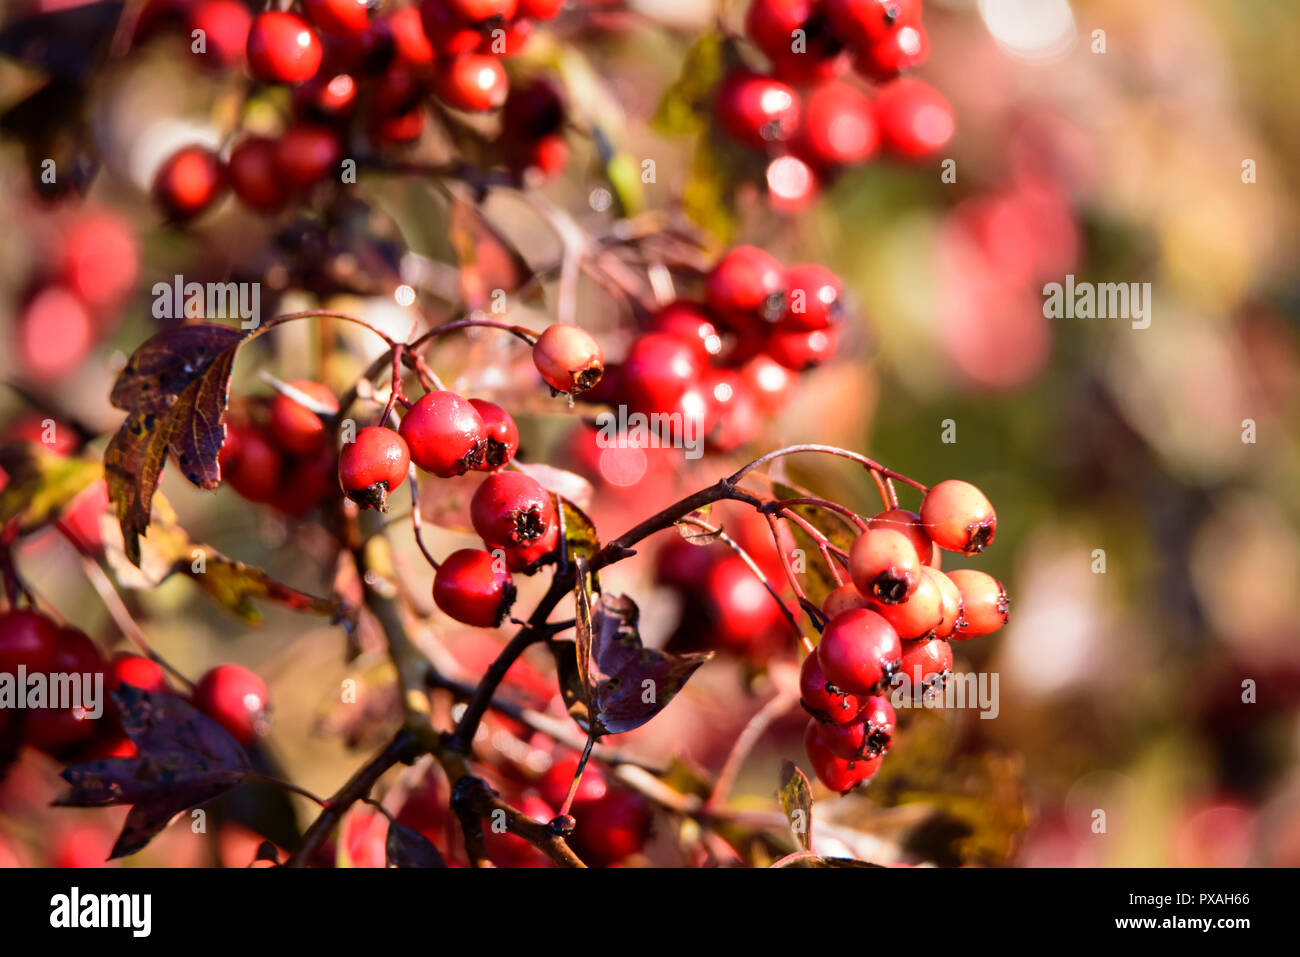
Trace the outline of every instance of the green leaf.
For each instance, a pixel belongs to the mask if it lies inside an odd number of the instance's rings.
[[[697,144],[682,195],[683,208],[691,219],[726,243],[730,243],[737,229],[737,219],[731,204],[736,181],[741,178],[738,174],[739,164],[732,162],[734,152],[729,145],[714,137],[702,137]]]
[[[687,51],[679,78],[671,84],[661,98],[652,122],[655,131],[663,135],[683,135],[700,133],[709,127],[709,107],[714,91],[723,75],[725,48],[723,37],[718,32],[710,32],[701,36]]]
[[[8,478],[0,499],[0,524],[6,525],[14,519],[18,520],[20,533],[32,530],[56,518],[70,502],[103,474],[100,464],[92,460],[55,455],[37,442],[17,442],[0,449],[0,464]]]
[[[207,546],[195,545],[193,551],[202,552],[203,563],[188,555],[177,562],[176,570],[187,575],[214,599],[240,617],[252,624],[261,623],[263,617],[253,599],[270,601],[296,611],[332,617],[341,614],[342,609],[333,601],[305,593],[277,581],[261,569],[227,557]]]
[[[567,498],[557,494],[563,523],[566,553],[570,562],[578,558],[589,560],[601,549],[596,529],[592,521],[583,510]]]
[[[812,808],[813,802],[810,784],[805,774],[791,762],[787,760],[782,763],[780,774],[780,787],[778,793],[779,804],[790,825],[792,833],[800,847],[806,851],[811,849]]]

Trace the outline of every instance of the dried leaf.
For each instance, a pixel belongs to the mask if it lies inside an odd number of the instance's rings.
[[[782,763],[778,796],[780,807],[790,824],[791,830],[800,847],[807,852],[811,847],[812,806],[813,802],[810,784],[805,774],[793,763],[787,760]]]
[[[532,270],[519,252],[469,203],[455,196],[451,202],[448,234],[460,264],[462,302],[468,310],[487,308],[492,292],[497,289],[513,292],[525,284],[532,275]]]
[[[390,822],[386,840],[387,863],[389,867],[406,868],[442,868],[447,866],[445,860],[435,845],[418,831],[417,831],[394,820]]]
[[[565,553],[570,561],[580,558],[587,561],[601,549],[596,529],[591,519],[574,502],[562,496],[558,499],[564,527]]]
[[[20,532],[32,530],[56,518],[72,500],[102,475],[102,467],[96,461],[56,455],[37,442],[14,442],[0,449],[0,466],[8,476],[8,482],[0,496],[0,525],[5,525],[17,518]]]

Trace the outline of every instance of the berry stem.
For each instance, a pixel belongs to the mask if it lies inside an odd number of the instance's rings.
[[[432,555],[425,544],[422,537],[422,516],[417,478],[417,468],[414,463],[410,464],[408,474],[412,504],[411,517],[414,538],[421,552],[428,563],[436,572],[441,565]]]
[[[785,447],[765,454],[747,464],[727,478],[726,482],[733,485],[754,469],[778,458],[797,453],[811,452],[827,454],[848,459],[858,463],[868,469],[879,473],[881,477],[900,481],[924,493],[929,490],[926,486],[900,473],[894,471],[867,457],[855,452],[837,447],[817,444],[802,444]]]
[[[707,813],[725,804],[731,789],[746,759],[771,724],[798,705],[799,696],[783,692],[779,692],[771,698],[752,716],[734,742],[702,810]]]
[[[867,531],[867,522],[851,509],[838,503],[815,497],[802,497],[798,498],[777,500],[768,506],[781,510],[786,510],[791,507],[800,505],[821,508],[838,513],[853,522],[857,527],[859,531]]]

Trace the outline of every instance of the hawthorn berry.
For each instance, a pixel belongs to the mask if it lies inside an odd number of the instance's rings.
[[[920,516],[923,528],[938,547],[968,555],[977,554],[993,541],[997,525],[996,515],[990,502],[976,486],[961,480],[950,479],[939,483],[927,492],[922,503]]]
[[[765,350],[774,360],[792,371],[806,371],[832,358],[838,347],[838,331],[834,326],[824,329],[806,330],[775,330],[766,343]]]
[[[77,218],[60,241],[58,272],[61,283],[90,309],[99,312],[115,308],[130,293],[139,272],[139,253],[137,240],[129,224],[115,215],[99,212]]]
[[[833,271],[819,264],[798,264],[785,269],[785,284],[788,294],[789,303],[779,322],[780,329],[813,331],[827,328],[841,319],[840,297],[843,285]]]
[[[457,14],[450,0],[423,0],[419,11],[426,36],[440,57],[452,57],[476,51],[482,44],[483,34]]]
[[[825,0],[827,15],[835,33],[847,43],[860,49],[865,49],[904,28],[918,26],[921,21],[921,0]]]
[[[220,196],[226,185],[224,169],[218,155],[206,147],[192,145],[180,149],[171,155],[159,169],[153,181],[152,196],[169,218],[180,221],[192,219],[210,208]]]
[[[345,444],[339,456],[338,471],[340,486],[347,497],[363,507],[387,511],[387,496],[402,484],[408,473],[411,455],[404,437],[390,429],[378,426],[371,426],[361,430],[353,442]]]
[[[743,559],[731,553],[713,563],[703,583],[702,591],[712,645],[739,653],[749,651],[773,629],[780,627],[783,617],[777,602]]]
[[[718,87],[715,103],[715,112],[723,129],[740,143],[759,149],[790,140],[798,129],[801,111],[798,94],[789,86],[775,79],[741,68],[729,74]]]
[[[910,688],[914,699],[932,696],[942,689],[951,673],[954,661],[950,643],[938,637],[902,641],[902,654],[897,681],[905,681],[905,687]]]
[[[342,149],[338,134],[328,127],[310,124],[298,123],[286,130],[275,144],[275,166],[290,189],[307,189],[326,178],[339,161]]]
[[[713,313],[738,331],[744,331],[752,327],[756,318],[765,323],[773,323],[780,319],[786,309],[787,303],[785,271],[775,257],[758,247],[743,245],[730,249],[708,274],[706,281],[706,299]]]
[[[651,317],[649,325],[652,331],[678,337],[691,345],[701,366],[705,365],[722,351],[722,342],[712,318],[702,306],[683,300],[678,300],[662,308]]]
[[[827,621],[817,648],[817,655],[826,678],[837,687],[857,695],[871,694],[889,678],[897,668],[902,651],[898,634],[885,618],[870,609],[850,609]]]
[[[853,583],[849,582],[830,591],[823,600],[820,611],[828,618],[833,618],[845,611],[857,608],[865,608],[870,607],[870,602],[857,588]]]
[[[867,524],[869,529],[886,528],[901,532],[913,542],[920,564],[933,565],[937,557],[937,548],[922,526],[920,515],[905,509],[895,508],[883,511],[868,519]]]
[[[839,724],[845,724],[855,720],[861,708],[861,702],[858,697],[843,691],[829,682],[822,670],[818,656],[814,653],[807,656],[801,666],[800,681],[801,702],[804,709],[818,721]]]
[[[854,64],[859,73],[877,82],[882,82],[894,79],[903,71],[923,62],[929,54],[928,36],[923,26],[918,23],[901,27],[885,37],[858,51]]]
[[[515,589],[509,572],[498,558],[488,551],[467,548],[455,551],[442,561],[435,575],[433,586],[433,598],[438,607],[450,617],[462,623],[478,627],[497,627],[507,614],[515,596]]]
[[[413,7],[405,7],[394,11],[388,16],[375,20],[365,40],[366,49],[373,54],[375,47],[391,45],[392,55],[400,62],[412,67],[429,67],[435,59],[435,53],[422,23],[419,10]]]
[[[651,819],[649,803],[645,797],[625,788],[609,787],[603,797],[583,804],[581,808],[575,808],[576,826],[571,839],[584,860],[595,866],[610,866],[641,850],[649,834]]]
[[[473,24],[499,23],[511,20],[516,14],[518,0],[446,0],[448,6],[454,15],[465,22]]]
[[[579,757],[573,753],[560,752],[552,755],[551,763],[538,782],[538,788],[543,798],[551,807],[558,808],[564,804],[579,764]],[[610,788],[603,769],[593,761],[585,766],[572,803],[575,810],[583,808],[604,798]]]
[[[700,378],[703,367],[696,344],[683,337],[667,333],[649,333],[638,338],[633,344],[620,367],[619,380],[620,391],[625,401],[636,410],[647,413],[672,411],[682,397]]]
[[[154,660],[132,653],[120,652],[113,655],[105,669],[105,685],[108,691],[116,690],[125,684],[153,694],[167,693],[170,689],[163,668]]]
[[[479,399],[469,399],[470,403],[479,414],[484,424],[486,444],[482,463],[475,467],[480,470],[491,471],[501,468],[513,459],[518,449],[519,441],[518,429],[513,419],[507,411],[495,403]]]
[[[269,724],[269,693],[265,682],[251,670],[236,664],[224,664],[212,668],[201,677],[194,690],[193,701],[196,707],[219,724],[241,744],[247,745],[266,734]]]
[[[275,495],[279,487],[284,463],[284,457],[277,443],[261,429],[248,426],[230,426],[227,433],[227,442],[234,441],[239,449],[225,476],[226,482],[245,500],[256,503],[269,502]]]
[[[331,442],[327,442],[315,452],[305,456],[296,456],[290,462],[277,494],[272,498],[270,504],[289,516],[300,517],[335,496],[339,489],[337,474],[337,457]]]
[[[48,672],[56,659],[59,640],[59,629],[51,619],[35,610],[12,608],[0,614],[0,674],[5,673],[16,675],[20,666],[24,667],[28,673]]]
[[[531,543],[519,545],[495,544],[490,546],[494,550],[501,549],[505,556],[506,566],[510,571],[530,575],[535,573],[543,565],[553,558],[560,544],[558,523],[554,523],[540,536]]]
[[[468,112],[487,112],[501,107],[506,101],[509,90],[508,77],[498,58],[494,56],[475,53],[464,53],[438,65],[435,80],[435,89],[439,99],[451,107]]]
[[[897,720],[895,709],[886,697],[878,695],[867,698],[858,717],[865,725],[866,731],[862,755],[867,758],[879,757],[888,751],[892,744]]]
[[[57,754],[92,737],[97,729],[96,719],[91,716],[85,707],[49,707],[34,710],[28,714],[24,729],[24,737],[28,745],[49,754]],[[53,674],[81,675],[83,702],[92,691],[93,676],[105,672],[105,662],[96,644],[79,629],[64,626],[57,630],[55,653],[48,670]]]
[[[422,469],[444,478],[460,475],[483,466],[488,445],[487,433],[483,418],[472,403],[458,394],[447,390],[439,390],[425,394],[408,409],[401,422],[399,431],[409,447],[411,460]]]
[[[821,734],[821,726],[814,718],[806,725],[804,740],[805,748],[816,777],[833,792],[844,794],[871,777],[878,771],[882,759],[848,761],[835,755],[828,747]]]
[[[906,535],[889,528],[868,528],[853,543],[850,553],[849,571],[854,584],[861,593],[884,604],[896,605],[902,602],[916,590],[921,578],[921,564],[913,545]]]
[[[776,73],[793,81],[818,79],[838,72],[843,67],[842,46],[830,31],[820,0],[754,0],[746,12],[745,33],[771,62]],[[795,50],[795,37],[803,39],[803,49]]]
[[[879,148],[880,136],[873,103],[866,94],[850,84],[838,81],[821,84],[809,93],[805,100],[804,117],[794,144],[800,156],[819,169],[829,169],[860,164],[869,159]]]
[[[19,367],[29,377],[36,380],[63,378],[79,367],[94,344],[96,333],[94,318],[81,300],[61,286],[47,286],[33,295],[19,318],[17,341]]]
[[[319,37],[302,18],[294,14],[274,10],[261,13],[254,20],[248,34],[246,49],[250,70],[255,78],[267,83],[299,83],[311,79],[319,69],[323,56],[323,49]]]
[[[278,392],[272,398],[269,405],[269,430],[282,447],[294,454],[305,456],[313,454],[329,443],[331,434],[318,415],[287,394]],[[329,388],[320,383],[308,380],[296,380],[287,384],[336,414],[338,410],[338,400]]]
[[[254,18],[247,5],[239,0],[200,0],[189,9],[187,28],[191,37],[198,33],[203,37],[203,51],[199,54],[217,68],[226,68],[240,63],[244,60],[247,39]]]
[[[564,7],[567,0],[518,0],[517,16],[521,18],[527,18],[535,20],[548,20],[556,18]]]
[[[593,337],[578,326],[568,323],[555,323],[545,329],[538,338],[532,350],[533,361],[544,381],[557,393],[579,394],[593,388],[600,380],[604,367],[603,351]]]
[[[227,162],[227,175],[233,192],[243,204],[254,210],[262,212],[272,212],[282,208],[287,197],[276,162],[277,150],[276,141],[266,137],[252,135],[244,138],[233,148]]]
[[[309,20],[324,32],[338,35],[345,38],[356,37],[364,33],[369,27],[369,5],[366,0],[302,0],[303,10]]]
[[[746,362],[741,369],[742,378],[749,386],[761,411],[768,415],[775,415],[785,408],[794,394],[796,382],[792,372],[766,354],[759,354]]]
[[[935,580],[931,577],[920,574],[914,591],[900,603],[888,604],[873,600],[870,606],[889,622],[901,640],[912,639],[930,635],[940,627],[944,619],[944,601],[943,594]]]
[[[959,592],[962,608],[961,619],[951,636],[953,640],[964,640],[989,634],[1001,628],[1009,619],[1009,600],[1004,587],[999,581],[986,573],[972,569],[957,569],[948,573],[949,579]]]
[[[535,544],[550,532],[558,530],[558,519],[552,495],[528,474],[514,471],[500,471],[488,475],[473,495],[470,506],[472,526],[489,547],[515,548]]]
[[[774,211],[792,214],[805,209],[816,199],[820,191],[820,183],[816,173],[811,166],[795,155],[785,155],[774,158],[768,163],[765,174],[769,204]]]
[[[916,78],[904,78],[889,84],[881,89],[876,101],[876,115],[880,127],[882,143],[892,152],[905,158],[918,159],[932,155],[944,146],[953,135],[955,124],[951,107],[945,97],[931,86]]]
[[[964,605],[962,593],[950,576],[930,566],[924,566],[921,573],[930,578],[940,590],[942,617],[935,631],[936,637],[945,638],[949,637],[963,620],[963,611]]]

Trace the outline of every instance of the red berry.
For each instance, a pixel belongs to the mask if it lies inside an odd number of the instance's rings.
[[[954,659],[949,642],[938,637],[903,641],[901,663],[894,681],[909,689],[914,699],[918,699],[935,696],[943,687],[951,673]]]
[[[323,71],[318,76],[294,88],[293,99],[296,114],[305,119],[315,118],[330,121],[349,116],[356,104],[358,84],[352,75],[345,73],[328,75]]]
[[[163,668],[151,659],[131,653],[119,652],[110,659],[105,670],[105,683],[107,690],[112,691],[126,685],[154,694],[162,694],[170,690]]]
[[[269,405],[269,427],[271,433],[283,447],[293,454],[307,456],[316,452],[329,443],[330,433],[318,415],[286,394],[277,392],[272,398]],[[308,380],[296,380],[287,384],[336,414],[338,410],[338,400],[329,388],[320,383]]]
[[[978,554],[994,540],[997,521],[992,505],[977,487],[964,481],[950,479],[939,483],[928,491],[922,503],[920,518],[924,528],[938,547],[968,555]]]
[[[847,724],[824,724],[820,726],[819,732],[824,744],[836,757],[853,762],[861,758],[866,744],[866,723],[856,718]]]
[[[323,31],[345,37],[353,37],[361,35],[369,26],[369,20],[367,0],[302,0],[303,10],[312,23]]]
[[[270,10],[256,16],[248,35],[247,55],[251,72],[259,80],[269,83],[298,83],[311,79],[320,67],[323,55],[322,45],[317,35],[303,19],[294,14]]]
[[[0,674],[16,675],[20,666],[24,666],[28,673],[48,672],[55,661],[58,649],[59,628],[48,617],[30,609],[11,609],[0,614]]]
[[[783,616],[777,602],[746,563],[736,555],[729,554],[714,562],[703,583],[702,591],[712,645],[740,654],[759,647],[772,630],[782,625]]]
[[[944,597],[934,578],[921,574],[914,591],[900,603],[888,604],[872,600],[871,607],[888,621],[900,638],[904,640],[931,636],[941,625],[944,619]]]
[[[228,484],[245,500],[257,503],[269,502],[279,489],[284,460],[277,443],[261,430],[249,427],[238,427],[239,435],[237,439],[239,454],[225,478]],[[234,432],[236,427],[231,427],[230,431]]]
[[[373,116],[370,128],[370,137],[377,143],[411,143],[418,139],[424,130],[425,114],[421,108],[414,108],[407,113]]]
[[[749,386],[761,410],[768,415],[775,415],[782,411],[789,402],[795,390],[796,380],[790,371],[766,354],[759,354],[745,364],[741,370],[742,377]]]
[[[818,656],[814,653],[805,658],[800,673],[801,702],[805,710],[819,721],[843,724],[854,721],[861,709],[861,702],[859,698],[842,690],[828,682],[819,662]]]
[[[816,172],[798,156],[784,155],[773,159],[768,163],[765,174],[769,204],[774,210],[784,213],[796,213],[808,207],[819,196],[820,184]]]
[[[935,630],[936,637],[945,638],[950,637],[963,617],[963,598],[961,592],[955,582],[941,571],[930,566],[924,566],[921,573],[933,580],[939,590],[941,597],[942,618]]]
[[[280,179],[280,172],[276,165],[277,146],[275,141],[269,138],[255,135],[245,137],[232,150],[227,163],[227,172],[232,189],[238,199],[251,209],[264,212],[272,212],[282,207],[286,198],[286,193]]]
[[[919,561],[923,564],[932,565],[937,557],[937,548],[921,525],[920,515],[904,509],[897,508],[882,511],[867,521],[869,529],[886,528],[901,532],[911,540],[915,548]]]
[[[275,155],[276,167],[289,187],[295,189],[307,189],[328,176],[338,162],[343,150],[337,133],[328,127],[305,124],[296,124],[288,129],[277,142]]]
[[[827,746],[821,735],[822,726],[813,718],[806,727],[804,741],[806,751],[815,774],[824,785],[833,791],[843,794],[875,775],[883,759],[848,761],[835,755]]]
[[[991,576],[981,571],[970,569],[955,569],[947,575],[959,592],[962,606],[961,620],[952,635],[953,640],[964,640],[992,633],[1004,625],[1009,617],[1009,600],[1003,585]]]
[[[579,763],[579,756],[569,753],[552,755],[552,763],[537,784],[542,796],[551,807],[560,808],[566,799]],[[592,760],[585,767],[573,801],[573,809],[579,810],[604,798],[610,788],[603,770]]]
[[[518,0],[517,16],[521,18],[527,18],[535,20],[549,20],[558,16],[565,4],[566,0]]]
[[[462,20],[472,24],[483,23],[487,21],[505,22],[514,18],[517,8],[517,0],[445,0],[453,14]]]
[[[868,758],[878,757],[887,752],[892,744],[897,719],[895,710],[886,697],[877,695],[867,699],[858,718],[865,723],[866,732],[862,754]]]
[[[518,172],[533,170],[544,180],[549,180],[563,173],[568,164],[569,152],[568,142],[562,134],[557,133],[542,137],[528,145],[518,163],[512,167]]]
[[[840,42],[831,35],[819,0],[754,0],[746,13],[746,33],[758,48],[771,60],[775,73],[793,80],[810,80],[832,75],[843,67]],[[803,48],[796,53],[795,44],[796,35],[803,39]]]
[[[578,326],[567,323],[556,323],[544,329],[533,348],[533,361],[544,381],[557,393],[579,394],[593,388],[600,380],[604,367],[603,352],[594,338]]]
[[[893,152],[905,158],[923,158],[934,154],[948,142],[954,132],[955,124],[951,106],[939,92],[919,79],[905,77],[882,88],[876,102],[876,113],[884,145]]]
[[[643,796],[623,788],[609,788],[604,797],[584,804],[580,809],[575,808],[577,824],[573,836],[573,841],[583,860],[593,866],[606,867],[614,864],[641,850],[648,836],[651,822],[649,803]]]
[[[201,0],[190,9],[187,23],[189,35],[193,38],[197,30],[202,32],[204,49],[201,55],[214,66],[223,68],[233,66],[243,61],[249,32],[253,21],[253,16],[246,4],[237,0]]]
[[[803,119],[795,145],[801,156],[819,168],[832,168],[862,164],[878,150],[879,132],[873,104],[865,94],[852,85],[837,80],[820,85],[807,95]]]
[[[921,21],[921,0],[826,0],[826,12],[833,30],[846,43],[863,49],[894,34],[901,29],[918,26]]]
[[[271,503],[287,515],[298,517],[336,496],[339,486],[337,477],[338,465],[334,448],[327,442],[315,452],[303,457],[296,457],[290,464],[278,494],[274,496]]]
[[[434,576],[433,597],[436,604],[445,614],[462,623],[478,627],[498,627],[514,601],[515,590],[509,571],[495,556],[484,550],[467,548],[456,551],[443,560]]]
[[[485,112],[499,108],[505,103],[509,89],[508,77],[498,58],[492,55],[465,53],[439,65],[435,81],[436,94],[445,103],[454,108],[469,112]]]
[[[836,327],[811,331],[778,329],[771,334],[764,349],[776,362],[793,371],[806,371],[833,358],[838,347],[838,331]]]
[[[788,268],[785,272],[785,285],[788,292],[789,304],[780,321],[780,328],[795,330],[817,330],[827,328],[841,318],[840,298],[842,287],[841,282],[834,272],[819,264],[800,264]]]
[[[656,412],[671,412],[689,388],[697,383],[703,369],[698,347],[693,343],[679,336],[666,333],[649,333],[636,339],[621,366],[619,380],[622,396],[634,409],[648,414]]]
[[[877,82],[889,81],[897,77],[899,73],[922,62],[928,57],[929,49],[928,36],[923,26],[917,24],[904,26],[860,51],[854,65],[860,73]]]
[[[153,195],[155,200],[170,218],[182,221],[194,218],[206,210],[218,199],[225,187],[224,171],[218,154],[202,146],[186,146],[172,154],[157,172],[153,184]]]
[[[711,317],[702,306],[683,300],[678,300],[659,310],[650,320],[650,327],[653,331],[675,336],[692,345],[701,365],[705,365],[721,351],[722,343]]]
[[[705,375],[702,385],[708,405],[706,416],[708,442],[712,448],[721,451],[730,451],[754,439],[762,429],[764,420],[755,397],[737,371],[722,369],[711,369]]]
[[[776,322],[786,310],[787,304],[785,271],[772,255],[757,247],[744,245],[732,248],[711,270],[706,280],[706,297],[709,306],[718,317],[739,331],[750,329],[756,320],[766,323]]]
[[[406,7],[397,10],[387,17],[376,21],[371,32],[373,45],[380,36],[390,42],[397,60],[409,66],[424,67],[432,64],[435,57],[434,50],[422,24],[419,9]]]
[[[345,494],[364,508],[375,508],[386,512],[388,495],[402,484],[409,470],[410,454],[407,444],[401,435],[388,428],[372,426],[361,430],[353,441],[344,445],[339,457],[338,472],[340,485]]]
[[[240,665],[224,664],[213,668],[202,676],[194,690],[194,705],[223,727],[241,744],[247,745],[265,734],[268,728],[269,694],[265,682],[255,673]]]
[[[492,471],[502,467],[513,459],[518,449],[519,441],[518,428],[509,413],[497,404],[482,399],[469,399],[470,403],[479,414],[483,422],[486,438],[486,445],[482,464],[476,468],[487,471]]]
[[[724,79],[718,90],[715,103],[715,111],[723,128],[740,143],[759,149],[791,139],[798,128],[800,120],[800,104],[798,96],[792,88],[775,79],[742,69],[734,71]]]
[[[891,676],[901,656],[899,637],[891,625],[880,615],[868,609],[853,609],[835,616],[826,625],[817,648],[817,655],[827,679],[847,692],[860,695],[870,694]]]
[[[61,282],[89,308],[98,311],[116,308],[133,287],[139,272],[139,255],[137,239],[129,224],[114,214],[93,213],[76,219],[61,241],[58,270]]]
[[[474,529],[489,547],[516,548],[535,544],[550,532],[558,529],[558,520],[552,496],[532,477],[522,472],[503,471],[490,474],[477,489],[471,501],[471,519]]]
[[[483,39],[482,33],[456,14],[451,5],[451,0],[423,0],[420,6],[420,14],[425,34],[440,56],[455,56],[477,50]]]
[[[850,553],[849,569],[854,584],[862,594],[885,604],[896,605],[902,602],[916,590],[921,578],[921,564],[911,541],[902,533],[889,528],[869,528],[854,541]]]
[[[37,380],[63,378],[79,367],[93,346],[96,336],[94,318],[81,300],[60,286],[49,286],[36,293],[27,304],[17,324],[18,367],[30,378]]]
[[[400,432],[410,449],[411,460],[419,467],[440,477],[453,477],[483,466],[487,445],[487,435],[484,421],[472,403],[454,392],[440,390],[428,393],[410,407],[401,421]]]
[[[516,546],[495,544],[490,546],[494,552],[499,549],[504,554],[506,566],[510,571],[530,575],[536,573],[540,568],[554,557],[559,547],[559,529],[558,524],[553,524],[539,537],[529,544]]]
[[[58,628],[54,658],[49,668],[50,674],[80,675],[82,706],[37,709],[28,714],[23,734],[28,745],[49,754],[56,754],[93,736],[97,728],[97,719],[90,714],[86,706],[90,704],[89,696],[95,694],[94,675],[103,673],[105,669],[103,658],[94,642],[80,630],[70,627]]]
[[[851,582],[833,589],[826,595],[821,606],[821,611],[828,619],[833,618],[842,613],[853,609],[870,607],[870,602]]]

